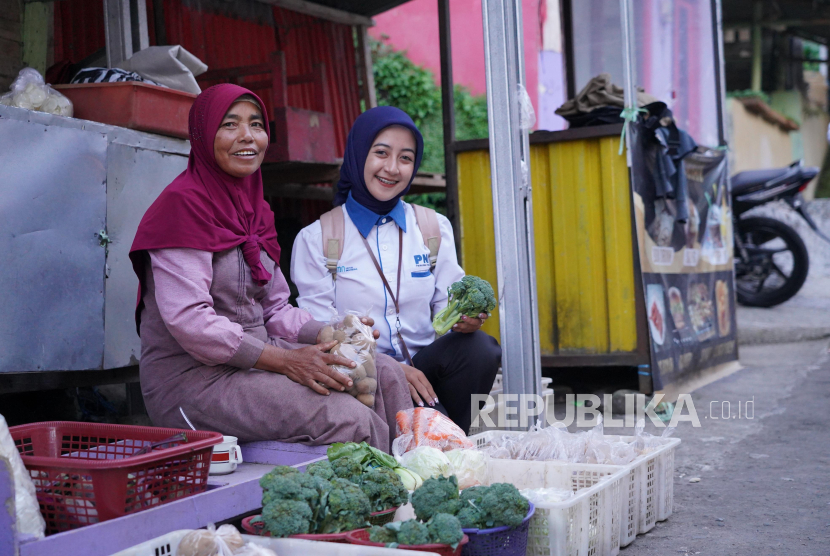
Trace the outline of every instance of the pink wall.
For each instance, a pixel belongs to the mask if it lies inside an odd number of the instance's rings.
[[[394,9],[374,17],[376,24],[369,32],[374,38],[389,37],[387,42],[399,50],[406,50],[411,61],[430,69],[435,74],[436,82],[440,82],[440,59],[437,0],[412,0]],[[452,0],[451,5],[451,23],[453,62],[453,78],[455,83],[467,87],[475,94],[485,94],[485,77],[482,8],[482,0]],[[538,63],[541,41],[540,0],[523,0],[523,28],[525,40],[524,48],[527,89],[538,115]]]

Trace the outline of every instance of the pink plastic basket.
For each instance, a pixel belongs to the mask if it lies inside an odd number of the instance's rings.
[[[38,501],[49,533],[73,529],[134,513],[202,492],[206,490],[212,447],[222,441],[222,435],[215,432],[121,425],[73,422],[42,422],[10,427],[10,433],[36,488]]]

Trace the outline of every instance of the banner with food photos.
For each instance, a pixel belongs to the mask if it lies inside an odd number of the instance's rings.
[[[633,200],[651,350],[653,386],[655,391],[690,374],[737,359],[736,323],[733,263],[732,214],[728,189],[726,151],[700,148],[683,158],[682,170],[685,176],[685,191],[678,191],[679,180],[674,179],[671,195],[658,195],[669,189],[656,181],[665,178],[666,172],[657,168],[659,152],[637,128],[632,124],[632,160]],[[686,212],[678,210],[681,202],[688,208]]]

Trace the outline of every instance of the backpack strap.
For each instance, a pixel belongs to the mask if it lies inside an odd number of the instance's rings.
[[[411,204],[415,214],[417,224],[426,245],[429,251],[430,269],[432,272],[436,265],[441,242],[441,236],[439,224],[435,210],[425,207],[419,205]]]
[[[323,254],[326,258],[326,267],[332,275],[333,280],[336,280],[338,263],[342,255],[345,233],[345,221],[342,207],[338,206],[320,216],[322,232],[322,242]]]

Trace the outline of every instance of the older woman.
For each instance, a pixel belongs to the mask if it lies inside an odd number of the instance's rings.
[[[325,352],[334,346],[317,342],[323,323],[315,321],[309,313],[288,305],[289,289],[279,266],[280,251],[272,212],[264,200],[260,167],[270,140],[264,104],[254,93],[234,85],[218,85],[201,92],[190,112],[190,139],[192,148],[187,169],[171,183],[145,213],[129,255],[141,283],[136,318],[142,343],[140,374],[143,394],[150,418],[158,426],[186,427],[185,416],[198,428],[236,436],[243,440],[278,440],[320,444],[342,441],[365,441],[387,452],[394,435],[395,412],[412,406],[404,373],[395,361],[380,354],[377,359],[378,386],[373,409],[365,406],[343,391],[351,385],[349,378],[328,366],[334,364],[355,365],[347,360]]]
[[[422,406],[426,404],[444,412],[467,433],[472,415],[478,408],[472,406],[472,395],[489,393],[501,361],[501,349],[496,340],[479,329],[488,314],[464,315],[448,334],[438,337],[432,326],[432,316],[448,305],[447,288],[465,275],[458,263],[451,225],[443,215],[435,215],[438,229],[426,232],[414,207],[401,199],[409,189],[423,156],[423,141],[420,131],[406,113],[394,107],[384,106],[370,109],[357,118],[349,134],[334,204],[343,224],[343,250],[338,262],[336,277],[330,270],[322,247],[328,244],[322,223],[318,221],[303,229],[296,239],[293,250],[291,276],[299,291],[298,305],[318,318],[324,317],[334,307],[340,312],[351,310],[366,311],[377,322],[380,333],[378,349],[397,359],[406,375],[413,401]],[[432,269],[426,238],[431,232],[441,237],[436,263]]]

